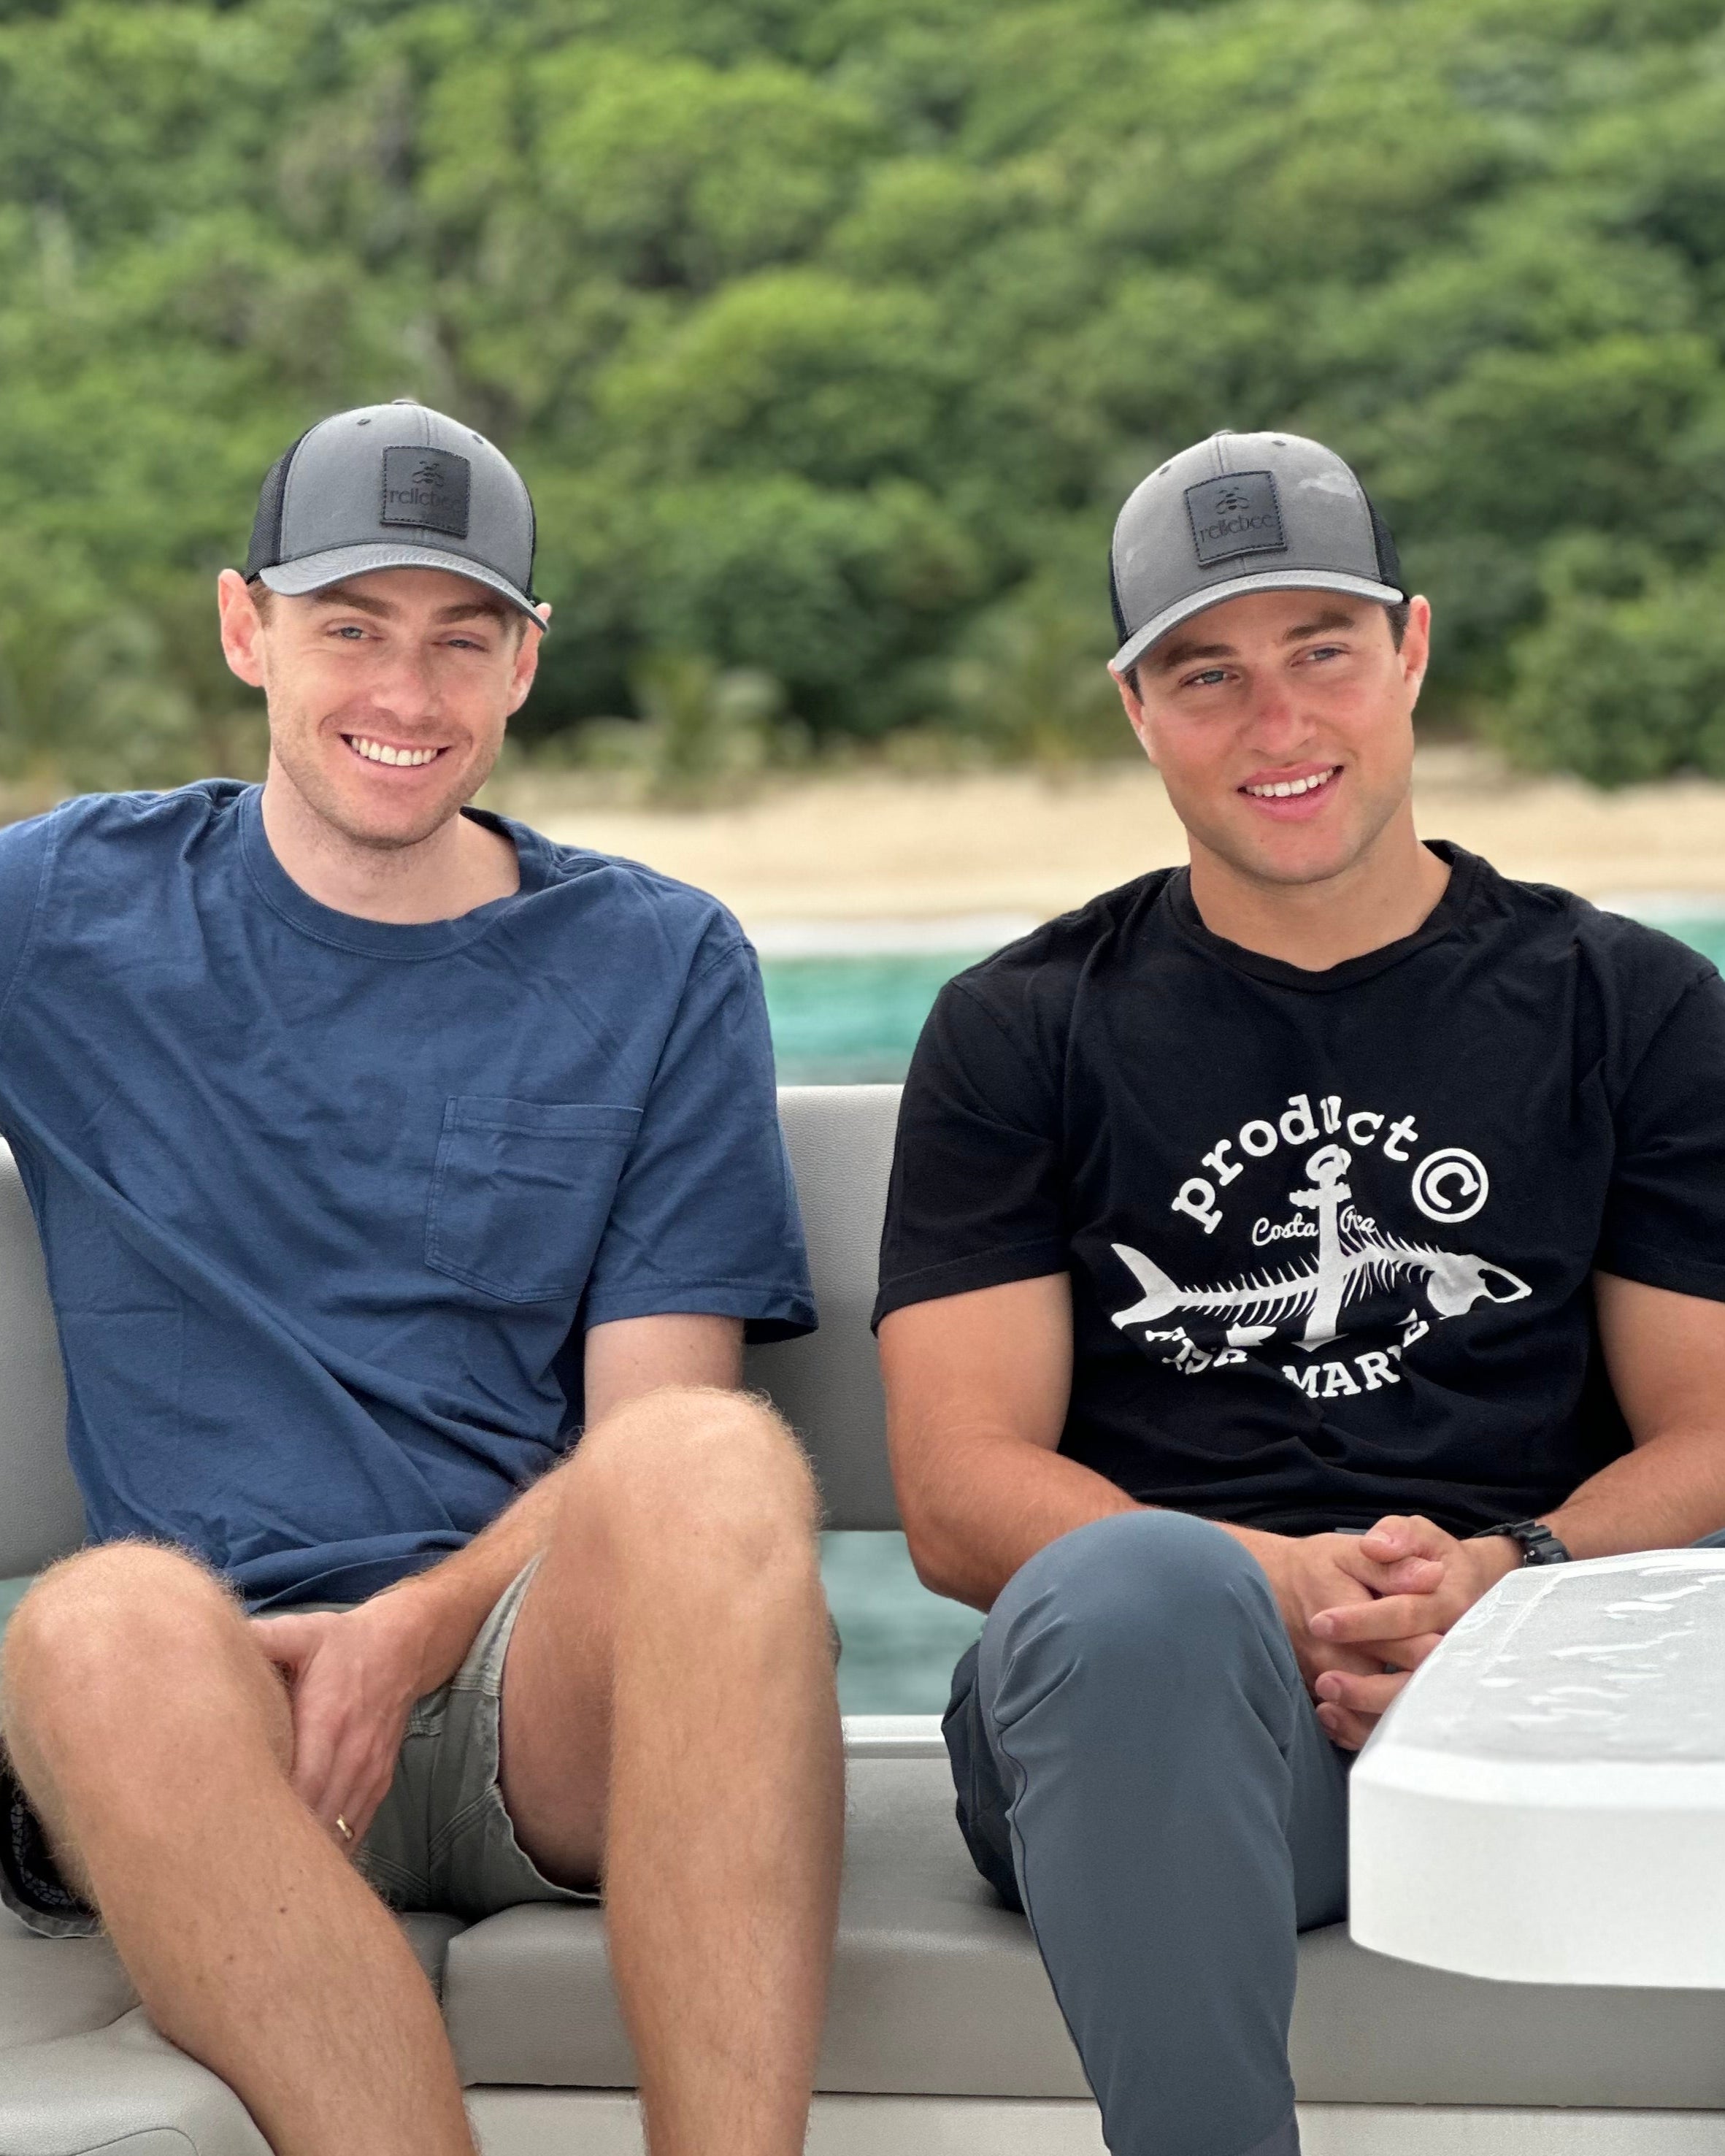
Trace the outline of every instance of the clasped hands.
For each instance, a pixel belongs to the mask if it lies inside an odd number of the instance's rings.
[[[1507,1537],[1461,1540],[1421,1516],[1388,1516],[1363,1535],[1327,1533],[1299,1538],[1254,1532],[1242,1536],[1269,1578],[1320,1723],[1331,1740],[1343,1748],[1357,1751],[1409,1676],[1466,1610],[1520,1562],[1520,1551]]]

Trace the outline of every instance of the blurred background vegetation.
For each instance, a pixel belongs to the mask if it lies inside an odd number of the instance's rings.
[[[300,429],[331,408],[407,393],[469,417],[520,461],[541,513],[540,587],[558,613],[521,739],[544,760],[650,767],[665,798],[692,797],[781,762],[855,752],[1071,760],[1122,740],[1099,667],[1111,648],[1103,553],[1118,501],[1164,454],[1219,425],[1291,427],[1328,439],[1361,469],[1440,617],[1431,720],[1608,784],[1725,764],[1725,29],[1715,0],[0,0],[0,775],[42,788],[157,783],[259,767],[262,726],[214,650],[210,578],[241,557],[260,474]]]

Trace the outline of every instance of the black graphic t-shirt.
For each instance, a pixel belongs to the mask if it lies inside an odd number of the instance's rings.
[[[1510,881],[1459,848],[1433,846],[1453,870],[1444,898],[1414,935],[1313,973],[1231,945],[1204,927],[1184,870],[1153,873],[1054,921],[949,983],[926,1025],[904,1093],[875,1320],[903,1306],[1062,1270],[1072,1278],[1075,1375],[1061,1449],[1143,1502],[1294,1533],[1368,1526],[1389,1511],[1420,1511],[1460,1532],[1548,1510],[1630,1444],[1601,1364],[1589,1281],[1595,1269],[1682,1293],[1725,1301],[1725,984],[1710,963],[1671,938],[1555,889]]]

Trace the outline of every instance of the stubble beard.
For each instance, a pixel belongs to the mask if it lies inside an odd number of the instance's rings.
[[[1359,805],[1351,833],[1317,858],[1290,863],[1279,860],[1271,846],[1250,842],[1260,834],[1237,832],[1225,817],[1218,818],[1211,829],[1195,824],[1189,827],[1192,835],[1223,864],[1245,881],[1267,890],[1291,890],[1325,884],[1344,877],[1367,860],[1405,802],[1409,789],[1406,783]]]
[[[395,824],[382,828],[357,819],[344,797],[341,786],[316,752],[303,756],[292,729],[285,727],[279,737],[272,733],[271,754],[307,810],[326,831],[331,842],[381,855],[403,854],[424,844],[446,826],[480,790],[495,767],[501,744],[493,747],[489,753],[467,758],[435,798],[424,804],[419,814],[406,824]],[[336,734],[341,755],[352,754]]]

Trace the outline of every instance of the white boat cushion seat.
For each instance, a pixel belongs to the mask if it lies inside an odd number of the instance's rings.
[[[107,2027],[136,2005],[136,1995],[105,1938],[46,1939],[34,1936],[11,1911],[0,1908],[0,2053]]]
[[[139,2006],[109,2026],[0,2052],[0,2143],[8,2156],[270,2156],[269,2147],[240,2102],[223,2081],[169,2044],[149,2024]],[[57,1948],[72,1942],[44,1942]]]
[[[1081,2072],[1024,1921],[1004,1909],[973,1872],[953,1821],[951,1781],[942,1759],[852,1760],[845,1887],[829,2024],[817,2085],[826,2092],[1070,2097],[1086,2093]],[[1725,1995],[1679,1991],[1508,1985],[1447,1974],[1363,1952],[1338,1925],[1304,1937],[1291,2047],[1299,2093],[1304,2102],[1704,2108],[1725,2107]],[[444,1982],[445,2015],[465,2082],[572,2087],[632,2087],[636,2070],[608,1979],[598,1912],[536,1905],[476,1923],[451,1942]]]
[[[843,1908],[827,2035],[816,2086],[828,2092],[1085,2097],[1088,2090],[1027,1927],[973,1874],[953,1820],[952,1781],[943,1758],[850,1761]],[[567,2086],[632,2087],[637,2071],[611,1987],[598,1912],[535,1904],[485,1919],[453,1941],[444,1978],[444,2012],[465,2082]]]
[[[106,1938],[50,1939],[33,1935],[13,1912],[0,1908],[0,2051],[106,2027],[136,2005],[136,1995]],[[440,1913],[414,1913],[400,1920],[408,1939],[434,1988],[440,1988],[449,1943],[464,1927],[460,1918]]]
[[[0,1909],[0,2149],[10,2156],[269,2156],[268,2145],[225,2083],[166,2041],[151,2026],[105,1938],[43,1939],[33,1935],[10,1912]],[[434,1985],[440,1981],[448,1943],[462,1928],[459,1919],[440,1915],[416,1915],[403,1920],[407,1936]]]

